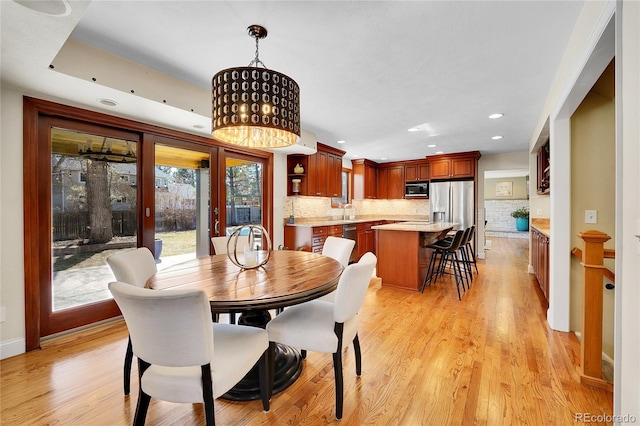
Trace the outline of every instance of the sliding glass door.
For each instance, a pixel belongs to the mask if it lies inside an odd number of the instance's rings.
[[[155,144],[154,190],[155,200],[155,231],[154,248],[159,270],[164,269],[174,264],[199,257],[209,256],[210,250],[210,179],[211,148],[207,149],[194,146],[189,149],[162,144]]]
[[[105,259],[111,254],[144,246],[156,254],[158,270],[189,258],[207,256],[212,252],[210,236],[225,235],[236,227],[245,224],[261,224],[270,231],[272,226],[273,163],[271,154],[252,150],[230,150],[211,139],[46,101],[24,97],[23,189],[24,227],[25,335],[27,351],[39,348],[41,338],[118,316],[120,312],[107,289],[107,284],[114,279]]]
[[[41,282],[40,297],[41,334],[45,336],[117,315],[118,311],[107,288],[107,283],[115,279],[105,259],[112,254],[138,246],[138,150],[139,138],[137,134],[57,119],[42,120],[43,136],[47,138],[47,179],[40,182],[42,191],[38,192],[43,204],[49,206],[49,242],[41,248],[49,253],[49,261]]]

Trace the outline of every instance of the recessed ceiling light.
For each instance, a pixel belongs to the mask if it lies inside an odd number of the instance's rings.
[[[383,157],[381,158],[379,159],[381,160],[387,160],[387,157]]]
[[[337,143],[339,144],[343,144],[347,142],[344,140],[338,140]]]
[[[490,119],[495,119],[503,117],[505,115],[502,113],[494,113],[489,116]]]
[[[443,154],[443,151],[437,151],[436,154]]]
[[[101,99],[96,100],[100,103],[106,106],[113,107],[117,106],[118,104],[118,102],[109,99],[103,98],[99,98]]]
[[[497,140],[504,138],[502,137],[504,136],[497,135],[495,136],[494,136],[490,139]]]
[[[353,154],[354,159],[355,157],[359,157],[359,155],[357,154]]]
[[[204,125],[200,124],[197,124],[193,125],[194,128],[199,129],[203,129],[204,127]]]
[[[433,148],[437,146],[435,144],[431,144],[426,147]]]

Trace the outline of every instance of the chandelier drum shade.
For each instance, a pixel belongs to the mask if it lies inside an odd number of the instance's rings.
[[[284,74],[266,68],[258,56],[258,39],[266,37],[267,31],[262,27],[254,25],[248,28],[248,33],[256,39],[256,57],[248,66],[224,69],[213,76],[212,83],[212,136],[218,140],[236,145],[255,148],[277,148],[295,144],[300,136],[300,110],[299,87],[295,81]]]

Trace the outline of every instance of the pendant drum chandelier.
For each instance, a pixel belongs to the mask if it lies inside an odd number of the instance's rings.
[[[251,25],[247,29],[250,36],[255,38],[256,49],[255,56],[248,66],[224,69],[213,76],[212,83],[212,135],[215,139],[228,143],[253,148],[277,148],[295,144],[300,136],[300,115],[299,86],[293,79],[277,71],[269,70],[259,58],[258,40],[267,37],[267,30],[260,25]]]

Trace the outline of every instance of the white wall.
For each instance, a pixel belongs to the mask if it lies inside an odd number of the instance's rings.
[[[284,207],[287,197],[287,159],[285,154],[274,153],[273,157],[274,161],[274,176],[273,189],[274,193],[273,200],[273,229],[272,242],[275,249],[280,245],[284,245],[284,214],[283,216]]]
[[[638,167],[640,163],[640,104],[640,3],[633,1],[590,1],[585,3],[530,141],[531,153],[546,121],[550,116],[552,171],[552,187],[550,201],[551,233],[551,298],[548,316],[549,325],[556,330],[568,330],[569,295],[567,291],[570,237],[569,204],[570,179],[567,175],[570,165],[570,133],[568,119],[609,62],[612,48],[608,26],[613,13],[617,7],[615,32],[617,126],[616,147],[617,156],[616,179],[617,220],[616,227],[616,270],[620,271],[616,285],[616,308],[614,402],[614,414],[621,416],[632,416],[634,424],[640,422],[640,371],[637,367],[637,361],[640,357],[640,335],[636,326],[640,323],[640,288],[637,284],[640,273],[640,243],[635,235],[640,233],[640,171]],[[532,162],[531,177],[535,176],[535,162]]]
[[[638,285],[640,274],[640,240],[634,236],[640,234],[640,162],[640,80],[640,2],[618,1],[616,23],[619,29],[617,33],[616,70],[616,108],[621,112],[617,117],[617,202],[616,267],[618,280],[616,287],[616,324],[614,414],[635,416],[636,422],[640,422],[640,370],[637,363],[640,358],[640,334],[637,329],[640,322],[640,285]]]
[[[550,223],[551,238],[550,245],[550,297],[547,318],[551,327],[556,330],[569,331],[570,291],[567,284],[570,280],[570,252],[571,248],[570,227],[570,193],[571,189],[570,174],[571,161],[570,150],[570,117],[609,63],[614,54],[613,47],[613,26],[610,21],[615,9],[615,3],[608,1],[585,2],[546,100],[537,125],[530,139],[530,152],[535,153],[539,137],[549,119],[551,168]],[[535,177],[535,162],[532,161],[531,175]]]
[[[22,94],[13,89],[2,86],[0,90],[1,105],[0,114],[0,267],[0,305],[6,308],[6,321],[0,324],[0,358],[4,358],[25,352],[24,272],[23,261],[24,246],[23,241],[23,215],[22,120]]]

